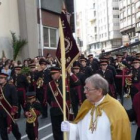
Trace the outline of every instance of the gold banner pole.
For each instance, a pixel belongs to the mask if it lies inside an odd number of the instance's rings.
[[[64,36],[62,25],[60,17],[59,19],[59,28],[60,32],[59,30],[60,36],[60,40],[61,54],[61,60],[62,74],[62,83],[63,87],[62,85],[63,89],[63,93],[62,91],[63,95],[63,120],[66,121],[66,102],[65,104],[66,100],[66,90],[65,81],[66,75],[65,71],[66,73],[65,69],[66,71],[65,64],[66,63],[65,60],[66,60],[65,55],[65,49],[64,45],[65,47]],[[65,140],[67,140],[67,133],[65,132],[63,133],[64,139]]]

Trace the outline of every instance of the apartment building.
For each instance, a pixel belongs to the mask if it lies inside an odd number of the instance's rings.
[[[126,36],[127,34],[129,42],[135,41],[135,38],[137,41],[140,37],[140,33],[139,35],[140,31],[140,1],[138,0],[121,0],[119,4],[120,14],[120,31],[124,37],[125,36]]]
[[[96,54],[94,55],[101,53],[102,48],[103,49],[107,51],[113,49],[111,48],[116,48],[120,46],[121,46],[122,42],[120,30],[119,25],[119,0],[87,0],[85,4],[85,8],[83,8],[85,12],[85,24],[84,22],[86,37],[86,46],[89,52]],[[83,39],[83,45],[84,43],[85,39],[84,41]]]
[[[94,28],[94,32],[96,33],[94,36],[94,41],[89,45],[91,48],[91,50],[103,50],[107,51],[112,49],[115,48],[120,47],[122,43],[121,35],[119,29],[119,1],[117,0],[102,0],[98,1],[94,0],[93,3],[93,7],[95,7],[95,9],[93,13],[93,17],[94,17],[95,24],[93,24]]]
[[[140,1],[138,0],[136,0],[134,1],[135,5],[136,13],[135,11],[136,15],[136,23],[135,30],[137,34],[138,32],[138,36],[140,40]]]

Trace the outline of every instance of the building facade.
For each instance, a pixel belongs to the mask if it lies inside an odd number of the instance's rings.
[[[119,4],[120,14],[120,32],[121,32],[123,36],[128,36],[128,41],[131,43],[135,42],[136,40],[140,39],[140,33],[139,35],[140,31],[140,1],[138,0],[121,0]],[[125,42],[122,43],[125,44]]]
[[[26,39],[28,43],[24,46],[19,55],[18,59],[23,60],[26,58],[33,58],[39,55],[44,55],[46,57],[47,53],[51,53],[54,57],[57,46],[59,38],[59,34],[58,31],[59,25],[58,20],[61,13],[62,5],[63,4],[63,0],[32,0],[0,0],[0,48],[0,52],[4,51],[6,55],[6,57],[12,59],[13,57],[12,40],[10,31],[11,32],[15,32],[16,36],[21,38],[22,39]],[[73,13],[73,1],[69,2],[65,0],[66,4],[66,7],[68,7],[68,12]],[[73,26],[74,20],[71,20],[73,23],[71,24],[73,28],[72,28],[74,31],[74,26]],[[39,1],[40,3],[40,8],[39,5]],[[71,19],[73,16],[72,14]]]
[[[6,56],[6,57],[11,58],[12,58],[12,54],[11,52],[13,51],[12,46],[11,33],[9,32],[15,32],[18,37],[20,34],[19,24],[19,20],[18,7],[17,0],[0,0],[0,52],[4,51]],[[1,52],[0,54],[0,58],[2,56]]]
[[[119,1],[117,0],[87,0],[85,3],[85,9],[83,8],[85,12],[85,21],[84,25],[86,29],[86,48],[88,48],[89,53],[93,53],[96,55],[97,55],[102,52],[100,51],[103,50],[109,50],[113,48],[117,48],[117,47],[121,46],[122,42],[119,24]],[[83,41],[84,43],[84,40]]]

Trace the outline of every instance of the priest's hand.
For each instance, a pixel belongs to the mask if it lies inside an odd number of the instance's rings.
[[[69,132],[70,130],[70,123],[67,121],[63,121],[61,124],[61,131],[64,132]]]

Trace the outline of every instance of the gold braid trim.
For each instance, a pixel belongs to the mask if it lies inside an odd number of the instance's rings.
[[[98,117],[102,115],[102,113],[100,107],[96,106],[98,107],[93,106],[91,110],[91,114],[90,112],[91,118],[90,122],[89,131],[90,129],[93,134],[93,131],[96,131],[97,125],[97,121]],[[95,111],[95,118],[93,122],[93,117]]]

